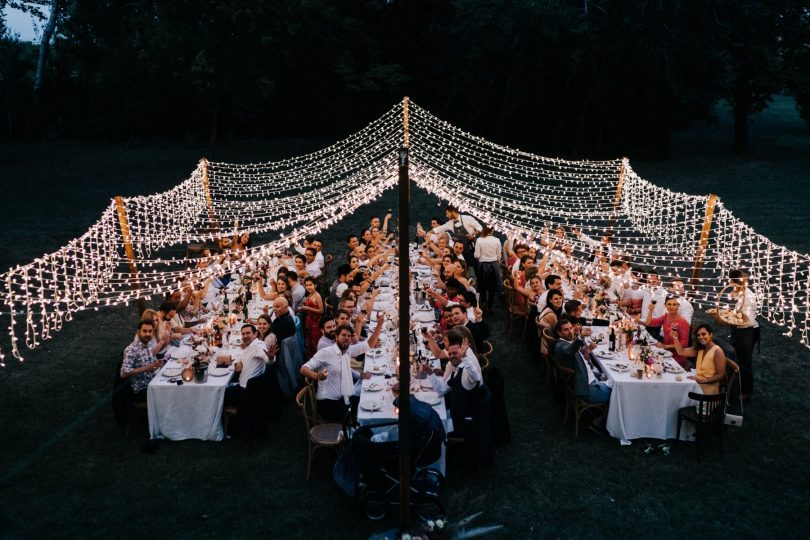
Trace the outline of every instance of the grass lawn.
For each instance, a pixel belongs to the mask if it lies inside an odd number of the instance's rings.
[[[359,538],[395,525],[395,520],[370,523],[331,480],[332,455],[322,449],[310,480],[305,482],[306,444],[302,420],[291,404],[256,449],[238,442],[164,442],[155,456],[140,453],[147,425],[142,418],[128,438],[113,422],[109,400],[113,371],[134,330],[135,307],[81,314],[43,347],[27,353],[23,365],[12,361],[0,373],[0,538],[85,537],[95,538],[192,537]],[[585,432],[574,442],[572,424],[562,425],[561,405],[541,387],[538,371],[517,337],[506,337],[502,310],[492,320],[495,347],[494,364],[504,369],[513,442],[499,453],[496,465],[475,479],[451,461],[445,500],[451,511],[466,511],[475,497],[485,494],[482,523],[504,523],[503,538],[738,537],[799,537],[808,521],[810,422],[806,389],[810,351],[772,326],[765,327],[761,354],[756,356],[756,396],[746,411],[744,428],[728,431],[725,461],[712,446],[699,464],[689,443],[673,449],[671,455],[644,455],[642,443],[620,448],[617,441]],[[82,233],[94,221],[113,195],[145,194],[166,189],[186,177],[201,156],[220,161],[263,161],[301,153],[330,143],[322,140],[233,143],[209,150],[181,144],[132,147],[85,143],[6,144],[0,148],[0,181],[7,195],[0,202],[6,233],[0,240],[0,268],[24,263]],[[752,121],[752,155],[742,158],[730,155],[731,129],[725,113],[718,124],[676,134],[671,160],[632,163],[639,175],[671,188],[696,193],[716,192],[736,214],[773,240],[808,253],[810,134],[784,99]],[[326,246],[341,246],[347,230],[357,231],[373,212],[381,214],[396,201],[393,192],[326,234]],[[414,196],[414,218],[424,222],[439,211],[436,199],[418,191]]]

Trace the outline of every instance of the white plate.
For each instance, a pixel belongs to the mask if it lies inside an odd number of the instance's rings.
[[[218,377],[225,376],[231,373],[230,369],[226,367],[218,367],[210,369],[209,374],[214,377]]]
[[[369,372],[373,374],[383,374],[385,371],[384,367],[380,365],[375,365],[370,368]]]
[[[668,373],[679,374],[684,373],[684,369],[676,363],[672,363],[666,362],[663,367],[664,371]]]
[[[597,351],[597,355],[604,358],[615,358],[619,355],[614,351]]]
[[[673,357],[673,354],[670,350],[661,350],[656,353],[665,358],[669,358]]]
[[[628,365],[627,364],[617,363],[618,364],[613,364],[608,367],[613,370],[619,372],[624,372],[629,370],[630,369]]]
[[[171,367],[169,368],[165,368],[162,372],[162,376],[169,378],[180,376],[182,374],[183,368],[175,367]]]
[[[380,409],[381,405],[378,401],[364,401],[359,404],[361,409],[372,412]]]
[[[426,392],[424,391],[415,393],[414,396],[421,401],[433,406],[441,404],[441,399],[436,392]]]
[[[363,388],[365,391],[374,392],[380,391],[383,389],[383,385],[376,383],[371,383],[369,384]]]

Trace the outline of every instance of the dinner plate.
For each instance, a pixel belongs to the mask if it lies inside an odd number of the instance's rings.
[[[373,374],[383,374],[384,372],[384,367],[380,365],[374,365],[370,368],[369,372]]]
[[[601,357],[606,358],[617,358],[618,354],[614,351],[597,351],[596,354]]]
[[[360,408],[366,411],[370,411],[371,412],[379,410],[381,408],[381,404],[377,401],[373,401],[369,400],[370,401],[364,401],[360,402]]]
[[[673,357],[673,353],[671,351],[667,350],[662,350],[658,352],[659,355],[665,358],[671,358]]]
[[[668,373],[679,374],[684,373],[683,367],[676,363],[672,362],[666,362],[663,367],[664,371]]]
[[[421,382],[420,385],[421,389],[424,390],[432,391],[434,389],[433,388],[432,384],[428,381],[429,382]]]
[[[376,383],[372,382],[363,388],[365,391],[374,392],[380,391],[383,389],[383,385]]]
[[[624,372],[629,370],[630,369],[628,365],[626,364],[621,363],[617,363],[609,366],[612,370],[619,372]]]
[[[171,367],[169,368],[165,368],[162,372],[162,376],[169,378],[180,376],[182,373],[183,369],[178,367]]]
[[[218,377],[225,376],[232,372],[230,370],[228,367],[215,367],[217,368],[212,368],[209,372],[210,376]]]
[[[418,399],[423,402],[433,406],[441,404],[441,399],[436,392],[424,392],[418,392],[413,395]]]

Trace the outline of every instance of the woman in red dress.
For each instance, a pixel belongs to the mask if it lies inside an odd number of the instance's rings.
[[[307,277],[304,282],[306,293],[307,295],[299,308],[299,313],[303,318],[303,327],[305,339],[305,357],[307,360],[313,356],[317,350],[317,344],[321,337],[320,320],[324,312],[324,305],[320,294],[317,292],[315,279],[311,277]]]

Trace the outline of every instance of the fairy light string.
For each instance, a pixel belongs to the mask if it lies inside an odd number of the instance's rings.
[[[185,283],[197,287],[212,277],[249,268],[278,254],[310,234],[318,234],[379,197],[397,183],[397,154],[403,131],[401,102],[359,131],[323,149],[279,161],[245,164],[202,161],[183,182],[163,193],[122,198],[134,256],[132,262],[124,255],[124,241],[115,205],[112,201],[86,233],[58,250],[0,274],[0,302],[7,325],[9,351],[22,361],[21,348],[35,348],[81,311],[128,304],[135,300],[164,294]],[[575,227],[595,240],[610,231],[612,249],[640,268],[656,271],[666,282],[676,278],[690,281],[709,197],[676,192],[653,184],[637,175],[627,160],[573,161],[536,155],[491,142],[464,131],[409,102],[410,178],[423,190],[453,204],[510,237],[534,245],[553,236],[557,227]],[[763,317],[785,329],[785,335],[796,335],[808,347],[810,257],[773,243],[733,215],[719,200],[703,258],[702,272],[689,289],[690,300],[703,309],[731,300],[716,298],[734,268],[746,269]],[[238,233],[247,233],[262,241],[237,259],[219,262],[218,256],[187,258],[183,249],[190,244],[210,245]],[[573,273],[600,272],[591,259],[592,247],[567,233],[571,256],[552,258],[556,269]],[[620,171],[624,173],[618,207],[613,208]],[[128,264],[137,266],[137,288]],[[4,365],[4,351],[0,347],[0,364]]]

